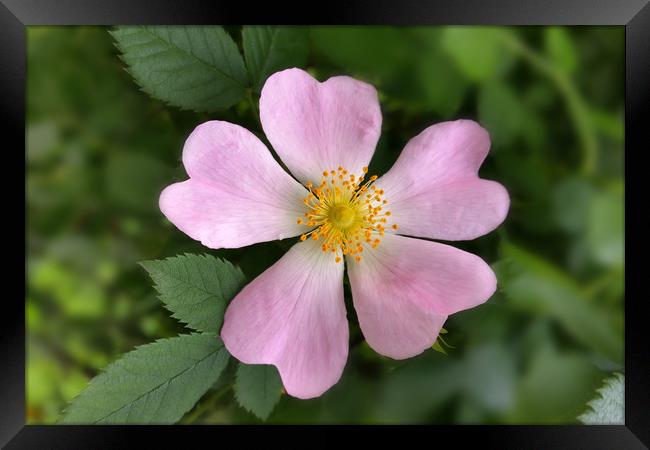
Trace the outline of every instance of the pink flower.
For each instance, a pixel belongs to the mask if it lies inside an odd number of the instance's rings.
[[[238,125],[214,120],[198,125],[185,142],[182,159],[190,179],[168,186],[160,196],[161,212],[183,232],[211,248],[235,248],[266,241],[301,236],[300,240],[276,263],[251,282],[233,299],[226,312],[221,336],[229,353],[246,364],[275,364],[288,394],[301,398],[318,397],[339,380],[348,355],[348,327],[343,289],[344,264],[346,260],[354,304],[366,342],[378,353],[397,359],[412,357],[431,347],[448,315],[485,303],[497,288],[495,274],[481,258],[450,246],[407,236],[445,240],[470,240],[492,231],[505,219],[510,204],[507,192],[500,183],[479,178],[477,173],[490,148],[489,134],[474,121],[460,120],[433,125],[408,142],[394,166],[381,178],[365,176],[379,136],[382,118],[375,88],[345,75],[320,83],[299,68],[276,73],[267,80],[260,97],[260,121],[271,144],[296,179],[284,171],[258,137]]]

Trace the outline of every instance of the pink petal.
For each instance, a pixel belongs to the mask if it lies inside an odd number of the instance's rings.
[[[228,351],[239,360],[248,364],[272,364],[277,366],[287,393],[297,398],[310,398],[319,396],[339,380],[346,362],[348,351],[348,327],[343,296],[343,263],[335,263],[333,255],[322,253],[319,242],[309,240],[295,245],[276,263],[255,279],[239,293],[228,307],[221,332],[221,336]]]
[[[301,69],[289,69],[276,73],[268,78],[262,90],[260,101],[260,117],[266,135],[276,151],[293,174],[304,183],[311,181],[315,183],[320,181],[324,170],[335,170],[340,166],[355,174],[360,174],[362,167],[367,166],[372,156],[379,137],[382,119],[376,91],[371,85],[345,76],[332,77],[321,84]]]
[[[440,329],[448,315],[483,304],[496,290],[496,278],[489,266],[477,256],[443,244],[395,235],[386,235],[376,249],[367,248],[360,263],[348,261],[348,271],[354,304],[362,331],[369,345],[377,352],[395,359],[402,359],[415,356],[433,345]]]
[[[183,151],[183,162],[190,179],[167,187],[161,194],[159,204],[162,213],[183,232],[211,248],[236,248],[259,242],[281,239],[298,235],[306,230],[295,222],[305,211],[302,199],[309,193],[279,166],[263,143],[249,131],[237,125],[219,121],[209,121],[198,126],[187,139]]]
[[[397,161],[389,171],[376,182],[377,187],[384,189],[393,217],[392,221],[398,224],[400,234],[444,240],[470,240],[490,232],[503,222],[509,209],[509,196],[504,187],[497,182],[479,179],[477,171],[487,155],[490,146],[489,133],[475,122],[467,120],[458,120],[451,122],[443,122],[430,127],[408,142]]]

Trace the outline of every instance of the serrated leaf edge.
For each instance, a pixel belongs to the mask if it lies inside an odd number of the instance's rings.
[[[116,27],[112,30],[107,30],[114,42],[114,46],[119,50],[118,58],[124,63],[125,67],[123,68],[129,75],[140,91],[146,94],[152,99],[159,101],[168,106],[184,111],[189,111],[197,113],[207,113],[225,110],[235,105],[243,99],[244,97],[237,102],[229,106],[220,109],[200,108],[193,108],[176,105],[167,100],[163,99],[157,97],[138,81],[129,69],[129,65],[123,57],[125,52],[124,48],[120,45],[115,36],[115,32],[120,30]],[[244,92],[251,87],[240,83],[239,81],[226,75],[226,77],[234,80],[237,84],[243,88]],[[144,25],[135,26],[144,30]],[[244,56],[239,51],[240,56],[244,61]],[[223,73],[216,68],[212,68],[220,73]],[[245,61],[244,64],[247,69]]]
[[[261,420],[266,421],[273,411],[277,405],[279,399],[269,411],[267,415],[263,417],[263,416],[254,411],[243,403],[239,397],[239,389],[237,388],[239,380],[239,368],[243,366],[244,364],[240,362],[237,369],[235,373],[235,382],[234,395],[238,405]],[[280,391],[281,396],[283,392],[283,388]],[[266,386],[264,382],[264,388],[266,392]],[[265,375],[265,382],[266,380],[266,373]],[[272,365],[271,363],[267,365]]]
[[[193,332],[188,334],[179,334],[175,336],[157,339],[152,342],[150,342],[134,346],[133,349],[120,355],[116,359],[100,369],[99,371],[78,394],[69,400],[67,405],[62,411],[61,416],[57,423],[62,424],[65,420],[69,411],[75,401],[86,391],[92,387],[96,386],[96,381],[99,377],[107,372],[108,368],[120,361],[127,355],[146,347],[187,336],[193,336],[200,335],[211,336],[220,339],[215,333],[205,332]],[[203,361],[218,351],[226,351],[229,357],[231,357],[222,341],[221,347],[204,358],[195,363],[192,367]],[[91,423],[95,424],[124,407],[122,407]],[[185,369],[170,379],[175,378],[190,369]],[[132,401],[135,401],[147,394],[146,392]],[[163,383],[152,389],[152,391],[165,384]]]
[[[625,381],[624,375],[620,373],[615,373],[611,376],[606,378],[602,381],[602,385],[596,390],[597,394],[587,403],[587,408],[585,412],[578,416],[578,418],[581,422],[587,424],[584,421],[585,416],[593,415],[599,413],[596,409],[598,401],[605,400],[605,393],[607,389],[614,389],[613,383],[618,381],[624,385]],[[593,424],[590,421],[589,424]]]
[[[197,329],[176,315],[177,313],[171,309],[171,307],[161,298],[162,294],[158,289],[157,284],[153,279],[144,264],[151,262],[157,262],[173,260],[174,258],[195,256],[209,259],[211,258],[224,264],[229,264],[241,274],[245,284],[247,278],[246,276],[239,266],[234,264],[225,258],[217,257],[207,253],[190,253],[186,252],[182,254],[174,256],[170,256],[162,259],[138,261],[137,264],[143,268],[153,283],[153,287],[157,294],[156,296],[164,308],[171,313],[170,316],[175,319],[187,329],[195,331],[199,334],[219,334],[212,331]]]

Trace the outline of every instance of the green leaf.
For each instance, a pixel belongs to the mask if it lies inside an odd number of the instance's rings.
[[[621,425],[625,424],[624,417],[625,410],[624,405],[625,377],[621,374],[617,374],[605,380],[603,386],[596,392],[600,393],[592,400],[588,403],[590,410],[577,417],[582,423],[590,425],[596,424]]]
[[[447,353],[445,349],[444,349],[442,345],[446,345],[445,346],[450,348],[454,348],[454,347],[448,344],[441,335],[443,334],[447,334],[449,332],[443,328],[441,328],[439,332],[439,334],[436,340],[432,346],[432,349],[437,352],[447,355]]]
[[[268,76],[275,72],[293,67],[301,67],[305,65],[307,59],[308,49],[307,29],[300,27],[262,26],[243,26],[242,37],[245,60],[252,83],[253,88],[259,92]]]
[[[234,40],[219,26],[126,26],[118,28],[111,33],[115,40],[129,71],[143,90],[153,97],[183,109],[189,109],[199,112],[209,112],[227,108],[237,103],[244,97],[247,84],[247,76],[245,67]]]
[[[439,339],[437,339],[432,346],[432,349],[437,352],[447,355],[447,353],[445,349],[442,346],[439,341]]]
[[[244,408],[263,420],[266,420],[280,399],[283,387],[280,377],[274,365],[247,365],[240,363],[236,374],[235,395],[239,404]]]
[[[544,43],[547,56],[551,62],[565,72],[570,73],[574,72],[577,67],[577,60],[576,51],[570,35],[566,28],[562,27],[546,27],[544,30]]]
[[[458,68],[468,79],[480,82],[492,78],[509,65],[512,56],[503,45],[503,40],[508,38],[508,30],[501,28],[468,26],[454,26],[443,28],[442,45]]]
[[[173,317],[185,323],[190,327],[199,331],[218,333],[222,326],[224,313],[228,304],[245,283],[245,277],[239,268],[233,266],[230,262],[207,255],[185,254],[163,260],[144,261],[140,263],[148,272],[155,283],[155,288],[159,292],[161,301],[173,313]]]
[[[219,338],[209,334],[193,334],[160,340],[154,343],[139,347],[107,367],[105,371],[93,379],[85,390],[73,401],[65,412],[62,423],[70,424],[171,424],[179,420],[217,380],[227,363],[229,355]]]

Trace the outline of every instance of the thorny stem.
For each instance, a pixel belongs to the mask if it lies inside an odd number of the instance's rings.
[[[578,136],[582,149],[583,156],[581,168],[582,173],[587,176],[593,175],[597,165],[597,143],[593,125],[590,120],[586,105],[569,76],[563,72],[557,69],[544,58],[514,37],[503,38],[504,45],[529,63],[542,74],[548,77],[562,95],[567,105],[569,115],[577,130]]]

